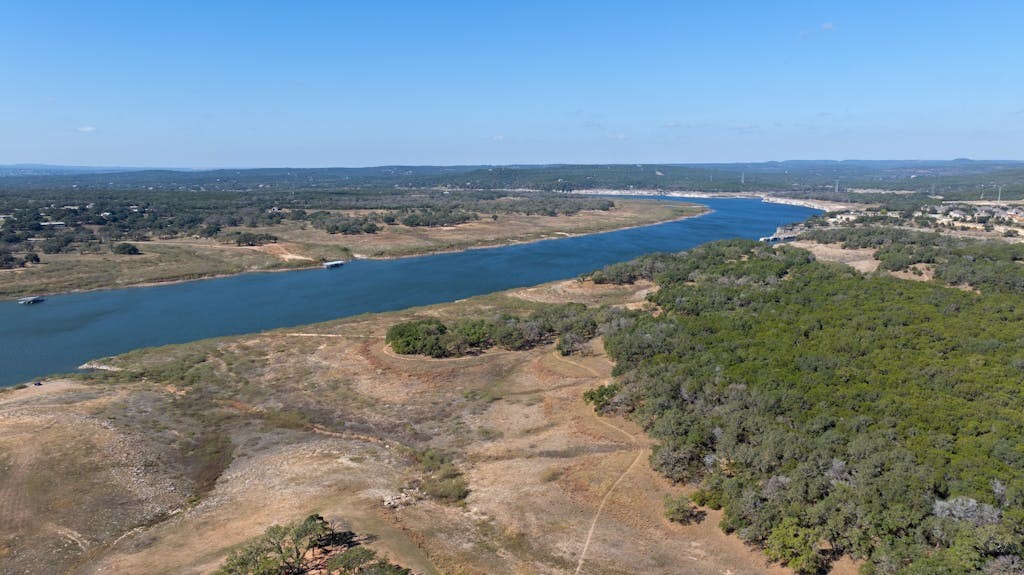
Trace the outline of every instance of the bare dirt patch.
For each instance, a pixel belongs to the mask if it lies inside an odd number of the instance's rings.
[[[820,261],[832,262],[846,264],[863,273],[869,273],[875,271],[878,267],[880,262],[874,258],[875,251],[869,248],[859,249],[847,249],[838,244],[824,244],[812,241],[799,240],[790,243],[792,246],[808,250]]]
[[[294,253],[290,251],[291,247],[284,244],[275,243],[273,244],[266,244],[262,246],[256,246],[251,248],[274,256],[284,261],[297,261],[314,262],[315,260],[310,257]]]
[[[902,279],[913,281],[929,281],[934,279],[934,267],[927,264],[913,264],[909,270],[902,271],[890,272],[890,275]]]
[[[863,273],[876,272],[881,262],[873,258],[875,251],[868,248],[860,249],[851,249],[843,248],[838,244],[824,244],[806,240],[790,242],[790,245],[808,250],[820,261],[832,262],[845,264]],[[886,271],[888,275],[900,279],[911,281],[934,281],[935,273],[934,266],[920,263],[912,265],[909,269],[900,271]],[[975,288],[966,284],[951,286],[962,291],[981,293]]]
[[[638,281],[631,285],[597,284],[588,280],[566,280],[523,289],[510,293],[515,297],[534,302],[543,303],[559,303],[572,302],[593,305],[613,304],[618,305],[630,305],[641,304],[646,301],[647,296],[656,290],[656,286],[651,282],[644,280]]]

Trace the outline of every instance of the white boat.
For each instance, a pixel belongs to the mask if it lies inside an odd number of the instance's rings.
[[[39,303],[45,300],[40,296],[30,296],[28,297],[21,298],[17,300],[18,303],[24,305],[30,305]]]

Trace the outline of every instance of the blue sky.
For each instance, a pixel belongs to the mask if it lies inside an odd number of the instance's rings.
[[[0,162],[173,167],[341,166],[405,164],[712,162],[800,159],[891,159],[928,158],[1024,159],[1024,3],[1017,1],[933,1],[505,2],[361,2],[357,1],[227,2],[5,0],[0,6]]]

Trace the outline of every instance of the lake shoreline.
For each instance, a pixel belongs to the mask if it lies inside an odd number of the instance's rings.
[[[590,189],[586,190],[575,190],[568,193],[592,196],[621,196],[625,197],[638,196],[661,196],[677,198],[704,199],[759,199],[766,203],[770,203],[810,208],[827,212],[834,211],[844,211],[854,209],[861,209],[869,204],[857,204],[850,202],[838,202],[826,200],[795,198],[791,198],[773,195],[766,192],[709,192],[687,191],[633,190],[615,190]]]
[[[531,239],[497,242],[492,244],[468,246],[463,248],[432,250],[393,256],[369,256],[354,254],[346,263],[357,260],[364,261],[389,261],[420,257],[529,244],[544,241],[588,236],[665,224],[708,215],[713,212],[711,208],[697,204],[684,204],[688,206],[702,208],[699,212],[654,222],[611,228],[597,231],[581,233],[571,233],[565,232],[555,235]],[[75,289],[65,291],[32,293],[43,297],[107,291],[135,288],[146,288],[234,277],[252,274],[294,272],[321,269],[319,261],[303,266],[245,270],[239,272],[205,275],[197,277],[177,278],[103,287]],[[24,296],[17,295],[8,297],[0,297],[0,303],[7,301],[14,301]]]
[[[0,302],[0,364],[6,368],[0,379],[0,386],[13,385],[48,374],[74,371],[84,363],[136,349],[311,324],[339,318],[460,300],[477,295],[576,277],[614,263],[627,261],[648,253],[684,251],[710,241],[735,238],[756,238],[770,233],[782,222],[799,222],[819,212],[806,208],[765,203],[755,199],[706,200],[704,217],[690,217],[671,222],[542,241],[382,261],[358,260],[338,270],[300,274],[254,273],[239,274],[214,281],[195,281],[157,284],[152,292],[141,290],[97,290],[52,298],[46,304],[35,308]]]
[[[699,213],[689,214],[655,222],[623,226],[604,230],[579,233],[559,232],[555,235],[531,239],[517,240],[491,244],[470,246],[462,248],[447,249],[392,256],[367,256],[354,254],[353,260],[376,261],[387,261],[426,256],[456,253],[468,251],[529,244],[544,241],[582,237],[660,225],[705,216],[715,212],[711,208],[697,204],[682,204],[703,208]],[[309,268],[295,268],[299,269],[311,269]]]

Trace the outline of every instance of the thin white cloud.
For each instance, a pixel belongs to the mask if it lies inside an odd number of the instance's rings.
[[[87,125],[88,126],[83,126],[76,128],[76,131],[80,133],[91,133],[96,131],[96,127]]]
[[[500,135],[495,135],[491,137],[491,140],[497,142],[504,141],[506,136],[498,134]]]
[[[683,129],[687,130],[706,129],[721,127],[721,125],[705,122],[686,122],[671,121],[664,124],[663,127],[669,129]]]
[[[831,22],[826,22],[822,24],[821,25],[821,30],[824,31],[831,31],[835,28],[833,23]]]

